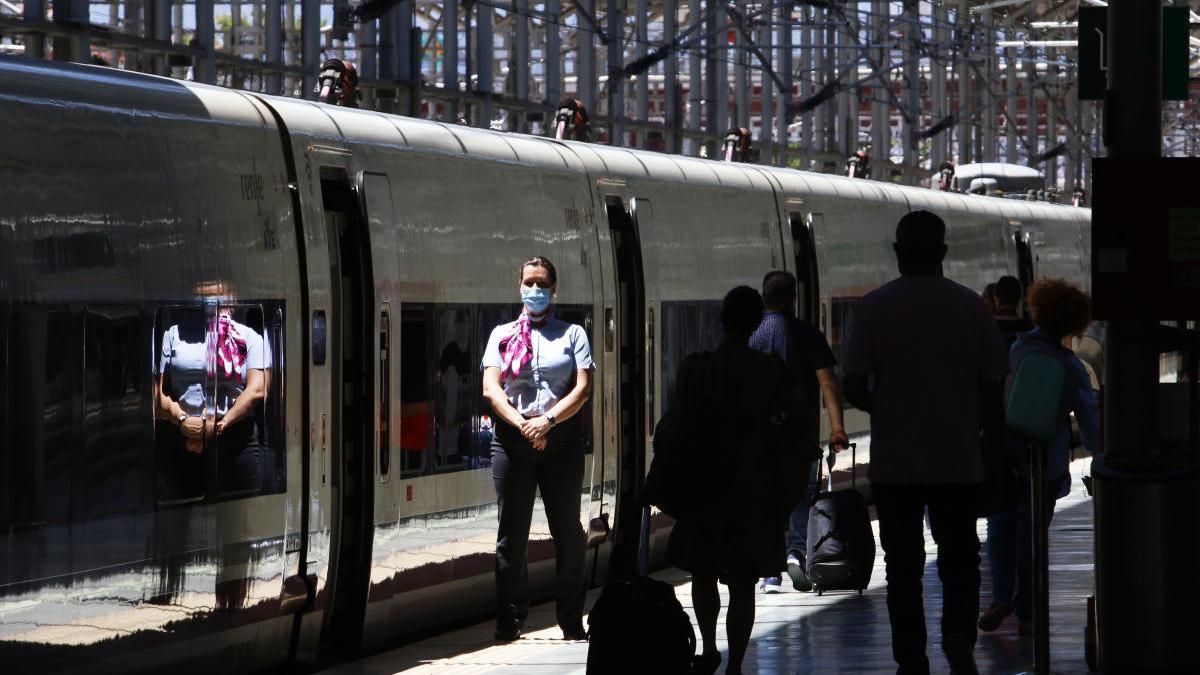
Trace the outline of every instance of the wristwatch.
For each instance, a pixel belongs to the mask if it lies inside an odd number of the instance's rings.
[[[549,412],[547,412],[542,415],[546,418],[550,425],[550,427],[554,427],[556,423],[555,416]]]
[[[188,419],[189,415],[185,412],[181,412],[177,417],[177,424],[181,425]]]

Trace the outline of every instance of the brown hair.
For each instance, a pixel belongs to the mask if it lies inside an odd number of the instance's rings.
[[[557,273],[554,264],[547,258],[543,256],[535,256],[522,263],[518,270],[519,280],[523,279],[523,269],[528,266],[539,267],[546,269],[551,284],[557,285]]]
[[[1058,337],[1077,334],[1086,329],[1091,320],[1091,301],[1087,294],[1063,279],[1043,279],[1034,283],[1030,289],[1027,300],[1032,316],[1033,323],[1052,335]]]

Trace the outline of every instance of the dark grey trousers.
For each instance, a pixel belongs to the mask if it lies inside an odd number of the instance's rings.
[[[498,525],[495,568],[498,606],[497,622],[500,627],[522,627],[528,614],[530,593],[526,554],[536,493],[539,488],[556,552],[557,598],[556,610],[558,625],[568,629],[582,629],[582,616],[586,590],[585,565],[585,537],[580,519],[584,457],[579,425],[569,422],[551,431],[548,446],[542,451],[535,450],[517,431],[501,422],[492,444],[492,469],[498,504]]]

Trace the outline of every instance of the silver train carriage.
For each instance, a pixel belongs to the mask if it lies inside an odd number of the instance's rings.
[[[896,219],[912,208],[932,209],[949,223],[947,276],[976,289],[1004,274],[1066,277],[1088,285],[1089,213],[1081,209],[959,195],[766,167],[725,163],[487,131],[223,89],[106,69],[0,57],[0,587],[0,663],[16,671],[244,670],[345,658],[486,616],[491,607],[495,513],[488,447],[491,422],[480,395],[480,352],[491,326],[516,316],[518,261],[539,253],[558,263],[560,313],[589,330],[599,374],[584,419],[590,463],[579,492],[594,583],[604,577],[613,548],[629,545],[639,525],[631,490],[646,464],[649,432],[669,402],[670,385],[682,356],[718,343],[720,297],[736,284],[758,285],[766,270],[787,267],[801,280],[800,313],[819,324],[837,352],[857,298],[896,275],[890,244]],[[538,597],[551,592],[554,549],[538,512],[530,541],[531,578]],[[242,400],[240,421],[224,430],[214,423]],[[866,430],[866,417],[848,411],[850,431]]]

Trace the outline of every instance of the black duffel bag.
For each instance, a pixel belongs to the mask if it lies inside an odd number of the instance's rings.
[[[610,581],[605,585],[588,616],[588,644],[587,674],[592,675],[607,675],[625,673],[653,673],[667,675],[684,675],[689,672],[696,648],[696,637],[690,618],[677,598],[672,584],[647,577],[645,567],[648,556],[649,522],[649,507],[643,507],[639,557],[638,574],[630,578]]]

